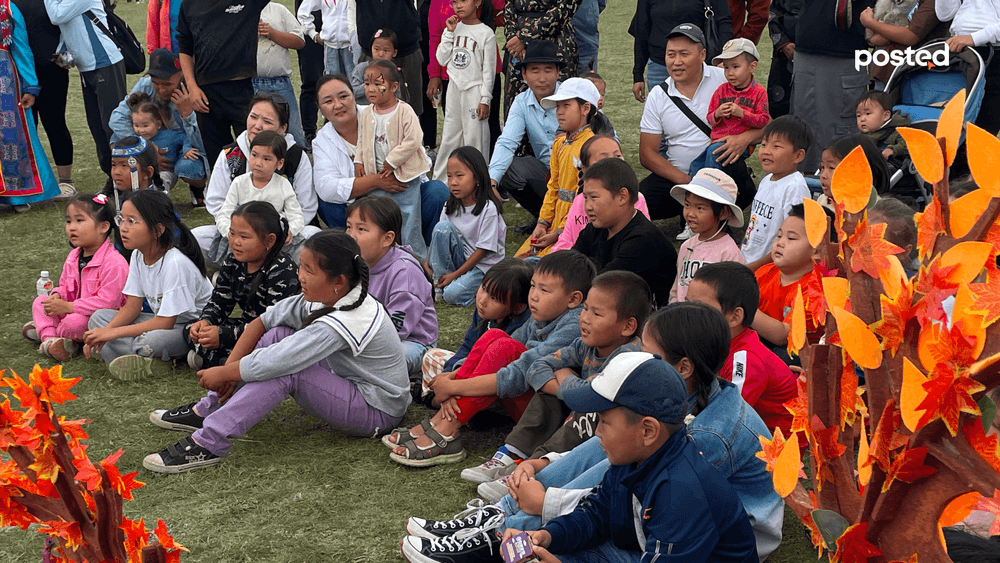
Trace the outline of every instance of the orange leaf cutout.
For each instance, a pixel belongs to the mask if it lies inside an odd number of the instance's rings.
[[[809,444],[815,465],[815,474],[819,477],[816,481],[817,489],[821,490],[823,481],[834,482],[834,476],[829,464],[835,459],[841,456],[846,451],[846,447],[839,442],[840,432],[839,424],[825,429],[818,416],[813,415],[812,424],[812,437]]]
[[[966,93],[964,89],[960,89],[946,105],[939,117],[935,137],[945,139],[945,153],[946,163],[949,167],[953,163],[960,141],[964,119]]]
[[[974,491],[959,496],[955,498],[947,505],[940,518],[938,523],[940,527],[949,527],[957,524],[966,518],[971,512],[981,497],[978,492]]]
[[[908,278],[904,269],[899,259],[896,255],[890,255],[886,257],[889,265],[889,268],[879,270],[879,277],[886,295],[892,299],[896,299],[904,284],[908,284]]]
[[[830,307],[830,310],[837,322],[837,328],[843,347],[854,361],[863,368],[874,369],[880,366],[882,361],[881,345],[875,335],[865,322],[855,315],[839,307]]]
[[[972,349],[968,355],[973,361],[978,359],[984,349],[986,341],[986,331],[983,321],[986,312],[976,310],[975,297],[968,284],[961,284],[958,289],[952,310],[952,322],[953,328],[957,328],[961,335],[965,337],[965,340],[973,342]]]
[[[892,300],[885,295],[880,295],[881,317],[872,327],[873,331],[882,338],[882,349],[890,351],[893,358],[903,340],[906,325],[911,318],[912,298],[912,289],[907,281],[902,281],[898,293]]]
[[[822,206],[817,202],[809,198],[803,198],[804,214],[804,219],[808,241],[813,248],[818,247],[826,238],[829,231],[828,226],[828,218]]]
[[[791,313],[791,320],[790,329],[788,337],[788,350],[790,355],[796,355],[806,345],[806,321],[804,301],[801,285],[798,285]]]
[[[870,449],[867,436],[867,425],[862,421],[860,425],[861,429],[860,434],[858,458],[858,472],[859,484],[863,487],[867,486],[870,481],[873,470],[869,462],[867,463],[870,453]]]
[[[963,433],[971,447],[996,471],[1000,472],[1000,452],[998,452],[998,438],[994,435],[986,435],[980,420],[968,419],[963,424]]]
[[[879,548],[867,541],[866,537],[868,522],[862,522],[850,526],[836,542],[836,550],[830,557],[831,563],[868,563],[869,558],[876,557],[883,554]]]
[[[940,418],[953,437],[957,434],[959,418],[963,412],[977,416],[981,415],[980,408],[971,396],[985,389],[984,385],[964,375],[957,375],[947,364],[938,364],[937,368],[931,373],[931,377],[923,386],[927,394],[926,398],[916,407],[926,411],[917,425],[922,426]]]
[[[850,291],[850,286],[849,282],[846,278],[836,277],[823,277],[821,280],[826,301],[828,306],[846,309]]]
[[[923,412],[916,408],[927,396],[923,386],[927,379],[909,359],[903,357],[903,376],[900,397],[900,411],[903,423],[910,431],[915,433],[919,428],[918,424]]]
[[[976,510],[988,512],[994,515],[989,534],[992,536],[1000,535],[1000,490],[996,490],[991,498],[981,497],[973,508]]]
[[[866,213],[857,226],[854,233],[848,239],[848,244],[854,251],[851,258],[851,267],[854,272],[863,271],[873,278],[878,278],[880,270],[891,270],[891,264],[887,258],[901,252],[904,250],[885,240],[884,235],[887,225],[886,223],[879,223],[868,225]]]
[[[859,389],[858,378],[854,370],[854,365],[850,362],[845,361],[843,367],[841,376],[840,393],[840,422],[841,430],[854,425],[858,411],[866,408]]]
[[[831,181],[831,191],[835,201],[844,205],[845,212],[858,213],[866,207],[870,199],[873,182],[871,169],[862,148],[859,146],[854,149],[839,163],[834,171]]]
[[[803,374],[797,381],[797,397],[784,403],[785,409],[793,415],[793,419],[790,429],[791,432],[809,432],[808,419],[808,404],[807,383],[806,378]]]
[[[898,480],[907,483],[912,483],[932,474],[937,470],[924,464],[927,453],[927,447],[919,447],[904,450],[892,463],[888,472],[887,472],[885,481],[881,489],[883,493],[889,490],[893,481]]]
[[[792,433],[790,439],[786,441],[780,428],[776,428],[773,440],[768,440],[763,436],[758,437],[763,450],[755,455],[766,462],[768,470],[772,471],[773,480],[775,491],[783,498],[788,496],[794,489],[798,482],[802,466],[797,433]]]
[[[937,139],[931,134],[922,130],[906,127],[900,127],[896,130],[904,139],[908,150],[920,176],[928,183],[933,184],[941,181],[944,175],[944,157]]]
[[[967,235],[976,222],[983,213],[992,198],[991,194],[985,190],[978,189],[971,192],[950,203],[949,224],[952,236],[956,238],[961,238]]]
[[[947,281],[955,285],[972,283],[982,271],[986,261],[991,255],[993,247],[990,243],[974,241],[968,241],[957,244],[942,255],[940,259],[940,269],[946,269],[952,266],[957,266],[947,277]]]
[[[1000,197],[1000,139],[977,126],[971,123],[967,126],[967,146],[973,148],[969,151],[968,158],[969,168],[976,183],[980,188],[994,197]]]
[[[944,232],[944,226],[941,211],[940,203],[936,197],[932,197],[931,201],[926,207],[922,213],[915,214],[914,218],[918,228],[917,246],[919,253],[919,258],[923,260],[932,253],[938,236],[940,233]]]
[[[873,462],[878,464],[883,471],[887,471],[890,465],[889,459],[890,455],[892,438],[900,424],[900,413],[895,409],[895,400],[890,398],[886,403],[880,419],[874,429],[869,451],[869,457],[862,463],[867,466],[871,466]]]
[[[987,268],[988,276],[986,282],[969,285],[976,298],[975,306],[977,311],[984,313],[985,317],[983,321],[983,326],[987,327],[991,325],[1000,318],[1000,271],[995,264],[987,264]]]

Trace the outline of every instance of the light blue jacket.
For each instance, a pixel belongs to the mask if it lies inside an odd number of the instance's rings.
[[[44,0],[46,10],[53,24],[59,26],[61,33],[61,41],[72,55],[80,72],[86,72],[108,67],[122,60],[122,55],[112,40],[93,24],[85,14],[88,10],[92,11],[99,20],[107,26],[106,14],[101,0]]]
[[[492,180],[499,182],[509,166],[518,147],[525,133],[527,132],[535,157],[548,167],[552,145],[559,127],[555,108],[544,110],[530,89],[516,96],[507,114],[503,130],[495,145],[489,166],[489,173]]]
[[[519,358],[497,372],[497,397],[502,398],[518,397],[532,388],[528,380],[528,374],[533,362],[571,344],[574,340],[580,337],[579,318],[583,306],[578,306],[567,310],[557,318],[545,323],[530,319],[511,334],[511,338],[524,344],[527,349]]]
[[[211,169],[204,147],[197,121],[196,112],[192,111],[187,118],[182,118],[175,105],[170,102],[172,120],[168,127],[173,130],[185,133],[191,146],[197,149],[202,157],[206,171]],[[109,126],[113,132],[112,141],[122,138],[135,135],[131,122],[131,113],[127,105],[127,95],[113,111],[109,120]],[[144,76],[135,84],[129,95],[140,92],[147,93],[152,99],[156,95],[149,76]]]

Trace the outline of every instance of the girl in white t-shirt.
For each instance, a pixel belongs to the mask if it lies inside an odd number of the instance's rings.
[[[505,256],[506,225],[502,218],[502,205],[492,187],[485,158],[475,147],[465,146],[453,151],[447,161],[447,177],[450,194],[432,236],[427,264],[432,271],[435,286],[445,302],[464,307],[472,304],[485,273]]]
[[[97,351],[108,364],[111,374],[118,379],[133,380],[169,369],[168,359],[186,357],[188,347],[183,338],[183,326],[198,319],[212,292],[212,287],[205,275],[204,259],[195,239],[188,228],[181,223],[168,196],[155,190],[135,191],[122,206],[120,230],[124,247],[133,251],[127,280],[123,292],[128,299],[120,310],[100,309],[92,314],[84,340],[84,355],[89,358]]]

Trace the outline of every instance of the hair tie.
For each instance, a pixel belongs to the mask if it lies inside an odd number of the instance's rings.
[[[354,257],[354,259],[356,262],[359,258],[359,256],[357,253]]]
[[[142,154],[147,149],[147,141],[141,137],[137,137],[138,141],[134,145],[126,147],[120,147],[116,146],[112,148],[112,157],[134,157]]]
[[[375,32],[374,37],[375,38],[379,38],[383,32],[383,30],[381,29],[379,29]]]
[[[92,201],[101,205],[106,205],[108,200],[106,195],[104,194],[98,194],[92,198]]]
[[[174,210],[173,214],[178,223],[181,223],[182,221],[182,220],[179,214],[175,211]]]

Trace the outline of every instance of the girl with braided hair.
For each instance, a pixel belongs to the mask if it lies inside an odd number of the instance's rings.
[[[327,230],[307,240],[300,254],[299,282],[303,293],[278,302],[246,327],[225,365],[198,371],[201,386],[211,391],[200,401],[168,413],[154,411],[150,418],[157,426],[194,433],[143,460],[144,467],[157,473],[175,473],[216,464],[231,451],[231,438],[241,436],[291,394],[301,407],[348,435],[377,437],[386,433],[400,422],[411,400],[403,349],[393,324],[383,306],[368,293],[369,272],[358,245],[349,235]]]

